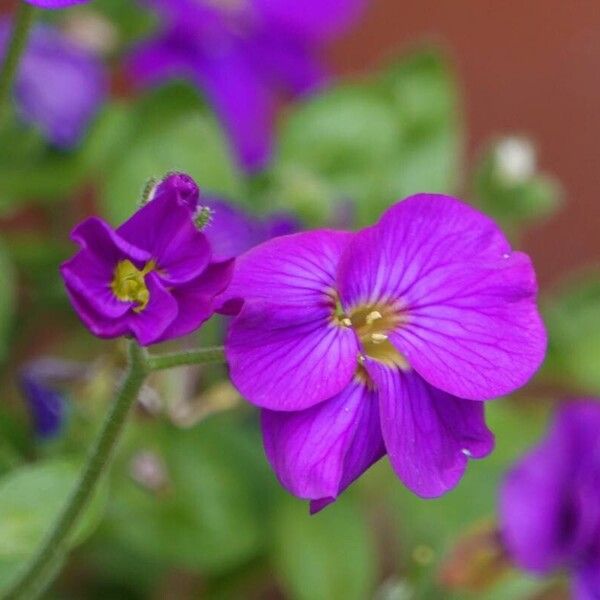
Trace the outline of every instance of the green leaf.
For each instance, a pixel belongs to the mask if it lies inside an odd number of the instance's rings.
[[[6,253],[4,246],[0,242],[0,273],[2,273],[2,292],[0,295],[0,362],[4,361],[7,355],[9,348],[9,336],[16,307],[15,273],[12,265]]]
[[[153,492],[142,487],[129,478],[120,476],[107,522],[111,534],[123,545],[140,555],[182,568],[219,574],[253,557],[264,544],[262,517],[266,505],[265,492],[270,486],[258,438],[244,426],[224,416],[216,416],[189,430],[178,429],[164,423],[139,429],[135,435],[140,439],[131,446],[127,459],[129,465],[137,453],[151,451],[164,462],[168,482],[163,491]]]
[[[549,332],[549,350],[543,373],[548,380],[572,388],[580,388],[583,392],[600,395],[600,272],[594,270],[577,275],[570,281],[565,283],[559,291],[545,303],[543,312]]]
[[[0,479],[0,590],[9,584],[16,573],[33,553],[62,509],[67,498],[78,477],[80,467],[63,459],[41,462],[35,465],[19,468]],[[101,518],[106,498],[105,487],[104,492],[98,493],[87,511],[71,542],[72,546],[79,544],[90,534]]]
[[[365,519],[348,494],[315,516],[308,515],[308,504],[294,499],[288,499],[280,504],[275,520],[275,533],[273,557],[278,575],[291,597],[300,600],[361,600],[372,596],[375,581],[376,551]]]

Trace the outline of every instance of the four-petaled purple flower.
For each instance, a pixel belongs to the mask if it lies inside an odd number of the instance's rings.
[[[69,7],[77,4],[81,4],[90,1],[88,0],[24,0],[28,3],[43,9],[57,9]]]
[[[82,249],[60,268],[72,303],[83,322],[95,335],[106,338],[133,335],[141,345],[147,345],[188,334],[196,329],[214,313],[218,296],[228,286],[233,269],[233,260],[217,262],[212,260],[210,245],[205,236],[193,223],[198,191],[192,179],[182,174],[174,174],[158,186],[153,198],[115,231],[99,217],[88,218],[72,231],[72,238]]]
[[[223,2],[204,0],[145,0],[158,11],[167,26],[157,37],[143,44],[133,53],[130,65],[132,76],[142,85],[153,84],[174,77],[183,77],[190,80],[204,92],[222,120],[243,167],[251,171],[264,167],[270,156],[275,112],[279,92],[295,95],[307,93],[322,83],[325,77],[316,53],[323,42],[337,33],[350,23],[365,3],[361,0],[230,0]]]
[[[261,408],[265,453],[283,485],[298,497],[311,500],[311,511],[319,511],[386,452],[396,473],[408,488],[423,498],[440,496],[459,482],[469,458],[485,457],[493,448],[493,436],[484,423],[484,400],[507,394],[523,385],[539,367],[545,353],[546,334],[536,307],[537,287],[533,268],[527,255],[513,251],[493,221],[452,197],[421,194],[390,207],[377,224],[355,234],[328,230],[293,234],[268,241],[239,257],[227,298],[244,298],[243,308],[231,325],[225,346],[232,380],[245,398]]]
[[[49,141],[58,147],[69,148],[77,143],[103,103],[107,93],[108,84],[104,69],[100,60],[87,50],[74,43],[57,30],[49,26],[40,25],[33,28],[16,79],[14,94],[18,112],[25,121],[38,126]],[[4,19],[0,24],[0,61],[4,56],[10,35],[10,21]]]
[[[573,595],[578,600],[597,600],[600,596],[600,402],[589,399],[567,403],[558,411],[554,425],[547,438],[522,459],[507,475],[501,494],[500,510],[502,539],[509,554],[520,567],[538,574],[546,574],[560,568],[566,568],[574,573]]]

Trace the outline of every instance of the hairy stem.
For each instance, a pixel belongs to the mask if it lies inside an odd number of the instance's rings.
[[[221,363],[225,362],[224,348],[221,346],[215,346],[186,351],[178,352],[163,355],[148,357],[147,363],[150,370],[161,370],[179,366],[205,364],[208,363]]]

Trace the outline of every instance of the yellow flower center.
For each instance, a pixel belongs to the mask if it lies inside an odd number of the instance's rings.
[[[150,294],[146,284],[145,276],[156,269],[156,264],[154,260],[147,262],[143,269],[139,270],[130,260],[123,260],[118,262],[114,272],[114,276],[111,284],[111,288],[114,294],[119,300],[127,302],[134,302],[138,304],[134,309],[135,312],[140,312],[145,309],[149,301]]]
[[[406,315],[399,307],[392,304],[383,304],[361,305],[351,310],[347,316],[344,312],[338,300],[336,306],[333,319],[334,323],[340,326],[351,327],[356,333],[362,345],[364,355],[388,366],[397,366],[404,370],[410,370],[408,362],[404,356],[400,353],[388,339],[389,333],[406,321]],[[357,375],[359,376],[365,370],[360,367]]]

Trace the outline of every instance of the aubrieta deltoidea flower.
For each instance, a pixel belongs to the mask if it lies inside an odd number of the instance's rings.
[[[547,337],[536,306],[537,285],[532,265],[527,255],[514,251],[492,220],[449,196],[420,194],[399,202],[386,211],[377,224],[355,234],[329,230],[293,234],[265,242],[239,258],[227,298],[244,298],[243,308],[230,327],[225,347],[232,380],[246,400],[262,408],[262,426],[266,454],[282,484],[297,497],[310,500],[313,513],[334,500],[350,483],[386,453],[397,475],[410,490],[422,497],[440,496],[458,483],[470,458],[482,458],[493,449],[494,440],[484,421],[484,401],[510,393],[528,381],[543,360]]]
[[[173,174],[158,185],[151,199],[128,220],[115,230],[100,218],[91,216],[72,231],[72,238],[82,248],[75,256],[61,266],[61,273],[72,303],[82,321],[96,335],[106,339],[130,334],[143,346],[188,334],[196,329],[214,313],[218,296],[226,289],[231,277],[234,261],[212,261],[210,245],[204,234],[196,227],[195,218],[198,196],[197,187],[191,178],[182,174]]]
[[[101,60],[91,52],[69,39],[57,29],[48,25],[37,25],[32,30],[15,80],[14,98],[19,116],[25,121],[38,127],[50,143],[61,148],[70,148],[78,143],[105,100],[108,89],[107,77]],[[4,55],[10,37],[11,21],[6,19],[0,22],[0,60]]]
[[[55,9],[66,8],[78,4],[89,2],[91,0],[23,0],[29,3],[40,8],[47,9]]]
[[[144,3],[156,9],[159,14],[162,27],[157,36],[139,45],[132,54],[129,69],[133,79],[142,85],[151,85],[179,77],[190,81],[203,92],[218,114],[231,140],[241,166],[250,171],[263,168],[270,157],[277,101],[281,92],[294,96],[309,93],[324,82],[325,74],[318,55],[323,44],[350,24],[367,2],[360,0],[249,0],[222,2],[206,0],[145,0]]]
[[[500,503],[500,521],[502,540],[509,555],[518,566],[535,574],[544,575],[560,569],[565,569],[573,574],[573,597],[577,600],[597,600],[600,596],[600,402],[591,398],[566,403],[559,409],[553,426],[546,439],[518,462],[508,474],[503,486]]]

